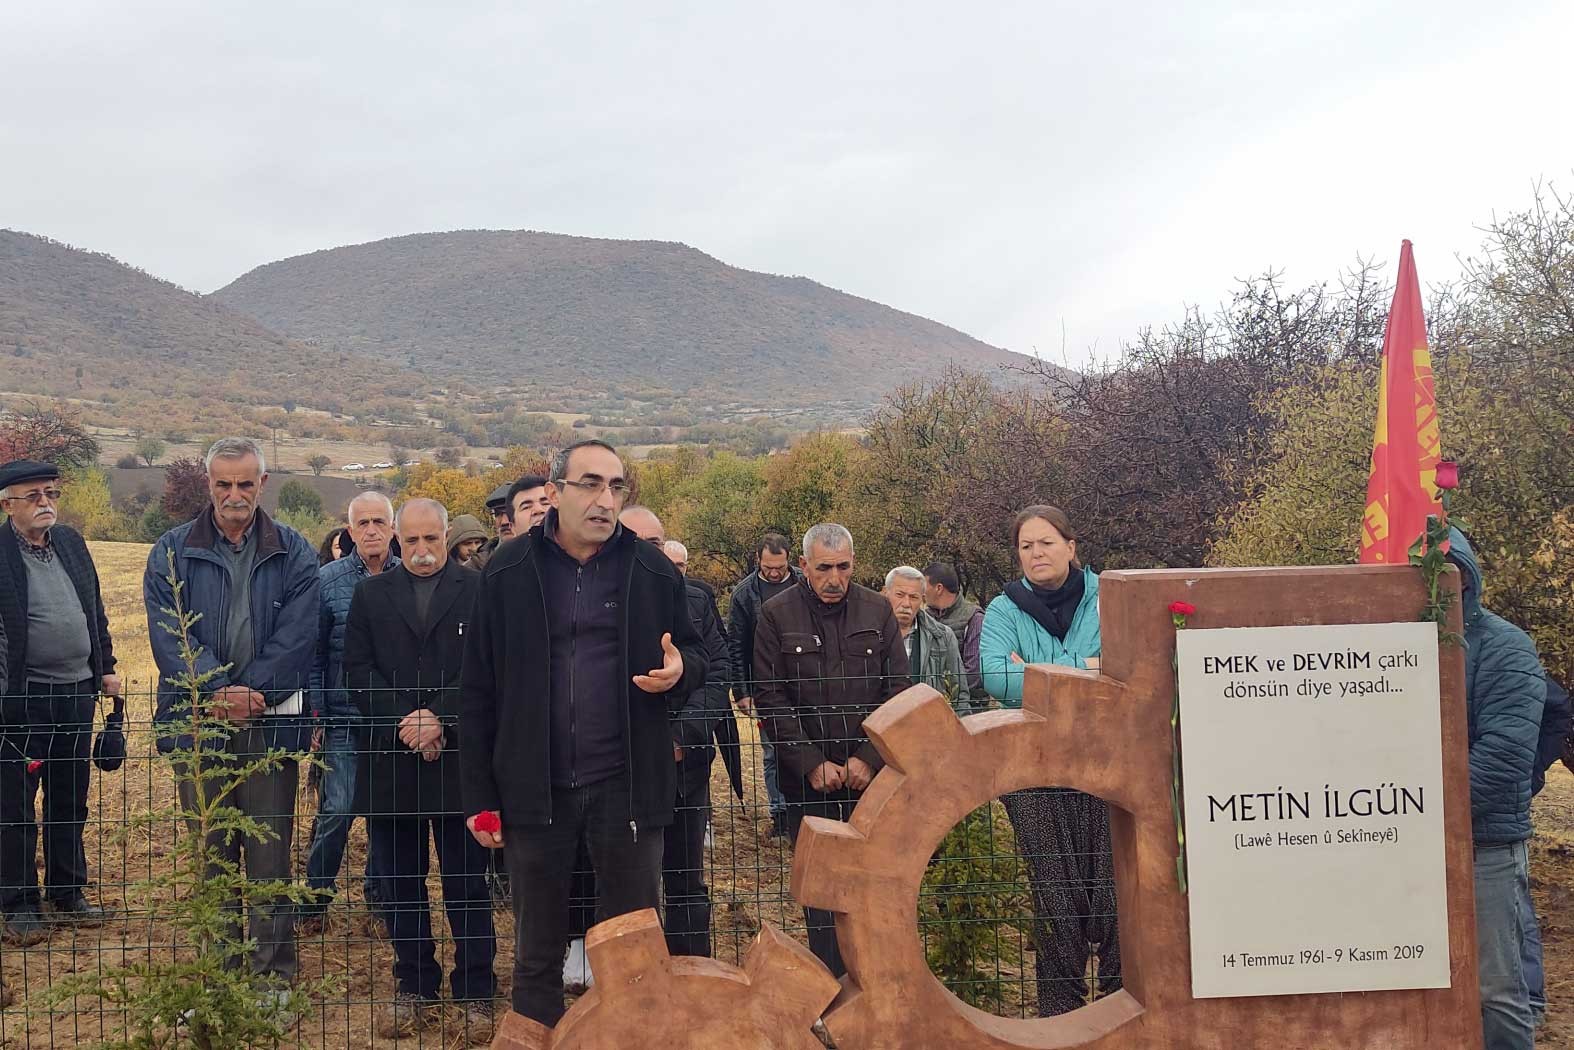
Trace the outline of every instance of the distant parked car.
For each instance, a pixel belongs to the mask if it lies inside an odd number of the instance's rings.
[[[372,469],[389,469],[395,465],[390,462],[381,462],[373,464]]]
[[[402,465],[407,467],[412,466],[420,465],[421,461],[418,459],[413,459],[405,461]]]
[[[357,471],[363,471],[367,469],[365,464],[357,462],[343,465],[341,469],[346,472]]]

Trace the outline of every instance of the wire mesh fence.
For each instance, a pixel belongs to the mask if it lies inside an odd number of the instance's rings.
[[[385,723],[343,717],[320,722],[311,755],[283,761],[264,790],[236,790],[227,800],[276,829],[277,839],[218,835],[214,855],[243,872],[248,861],[292,889],[257,901],[230,966],[266,970],[258,994],[298,990],[280,1009],[288,1018],[288,1045],[320,1047],[449,1046],[485,1041],[491,1032],[466,1005],[484,999],[506,1010],[514,972],[517,917],[539,907],[509,877],[503,851],[480,848],[463,826],[468,809],[442,768],[457,763],[451,722],[424,789],[411,793],[411,752]],[[94,749],[108,701],[58,689],[45,696],[6,696],[0,727],[0,906],[6,921],[0,968],[12,1005],[0,1012],[0,1047],[59,1047],[121,1040],[150,1014],[135,1008],[145,974],[195,955],[189,912],[208,905],[177,878],[192,800],[177,789],[176,762],[160,749],[152,695],[125,696],[124,761],[110,770],[93,764],[115,747]],[[1070,1009],[1118,985],[1113,882],[1102,802],[1055,789],[1017,793],[975,811],[934,851],[913,914],[933,973],[962,1000],[1001,1016],[1028,1017]],[[820,950],[825,945],[790,891],[793,833],[804,814],[846,817],[859,792],[841,791],[834,806],[791,783],[784,796],[766,786],[771,747],[759,721],[737,713],[725,719],[714,750],[684,754],[673,827],[661,832],[663,917],[670,950],[738,963],[765,922]],[[569,891],[568,935],[579,939],[597,918],[597,879],[589,856],[580,855]],[[385,1022],[402,985],[437,996],[419,1023],[394,1036]],[[572,947],[561,977],[569,1000],[595,976]],[[453,699],[430,690],[434,708],[452,710]],[[381,766],[397,758],[392,781]],[[243,917],[214,916],[214,926]]]

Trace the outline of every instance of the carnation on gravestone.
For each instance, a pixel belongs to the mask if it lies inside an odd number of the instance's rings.
[[[1196,613],[1196,608],[1193,604],[1183,601],[1175,601],[1170,604],[1168,608],[1170,613],[1177,616],[1188,616]]]

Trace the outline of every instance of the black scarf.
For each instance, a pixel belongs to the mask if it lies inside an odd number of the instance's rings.
[[[1059,588],[1046,589],[1020,579],[1013,581],[1005,587],[1005,593],[1017,606],[1057,640],[1064,641],[1085,593],[1085,579],[1081,570],[1073,567],[1066,580]]]

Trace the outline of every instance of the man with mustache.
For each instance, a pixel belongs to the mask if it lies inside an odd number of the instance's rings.
[[[630,492],[622,461],[610,444],[587,439],[557,453],[550,470],[551,509],[543,523],[500,547],[482,574],[464,658],[459,736],[463,798],[469,829],[484,847],[504,850],[516,907],[516,946],[512,993],[514,1011],[550,1027],[564,1014],[562,968],[568,944],[570,883],[580,842],[585,842],[596,877],[599,920],[658,905],[664,828],[672,822],[677,780],[670,715],[681,709],[708,668],[702,642],[690,619],[682,577],[660,550],[619,525],[616,517]]]
[[[83,843],[90,773],[90,749],[97,694],[113,697],[119,711],[121,690],[96,568],[79,533],[57,522],[62,478],[53,464],[19,459],[0,466],[0,507],[7,519],[0,531],[0,690],[0,910],[5,913],[5,941],[26,946],[48,936],[35,859],[38,832],[33,808],[39,786],[43,792],[44,895],[55,922],[96,926],[105,913],[85,898],[88,872]],[[41,762],[35,774],[27,769],[34,760]]]
[[[443,973],[436,954],[426,882],[434,846],[454,948],[450,985],[452,1000],[463,1009],[467,1043],[490,1041],[493,1015],[495,937],[490,896],[485,878],[487,852],[467,831],[462,810],[458,746],[458,693],[465,638],[479,575],[447,557],[447,509],[431,499],[405,501],[393,522],[404,557],[401,566],[357,585],[350,607],[344,642],[345,685],[370,729],[369,838],[380,859],[378,873],[385,888],[397,986],[394,1001],[376,1015],[376,1034],[392,1040],[418,1032],[436,1020]]]
[[[143,580],[150,644],[161,679],[154,722],[161,728],[157,748],[174,760],[179,801],[188,811],[196,807],[196,785],[189,765],[192,711],[188,691],[175,684],[186,671],[177,638],[163,628],[175,603],[169,576],[172,554],[186,612],[201,615],[190,631],[192,644],[203,647],[197,661],[197,673],[215,672],[203,685],[208,714],[229,724],[228,738],[204,743],[205,751],[221,750],[241,765],[252,763],[274,748],[297,754],[308,750],[310,734],[306,700],[319,626],[320,594],[317,552],[298,532],[273,520],[258,504],[268,477],[262,448],[249,438],[225,438],[214,443],[204,457],[211,503],[193,520],[171,529],[152,548]],[[249,881],[289,881],[298,762],[291,757],[234,784],[225,801],[271,830],[270,837],[214,835],[209,847],[243,868]],[[286,901],[251,900],[248,937],[253,941],[252,970],[277,985],[274,999],[281,1003],[296,971],[293,907]]]
[[[863,720],[883,703],[911,685],[903,636],[887,600],[879,593],[852,582],[854,555],[852,536],[842,524],[821,523],[808,530],[802,541],[803,580],[763,604],[754,637],[754,701],[776,748],[781,791],[787,800],[789,838],[795,843],[804,816],[812,815],[845,821],[883,763],[863,728]],[[805,908],[811,950],[838,978],[846,972],[836,939],[831,912]]]

